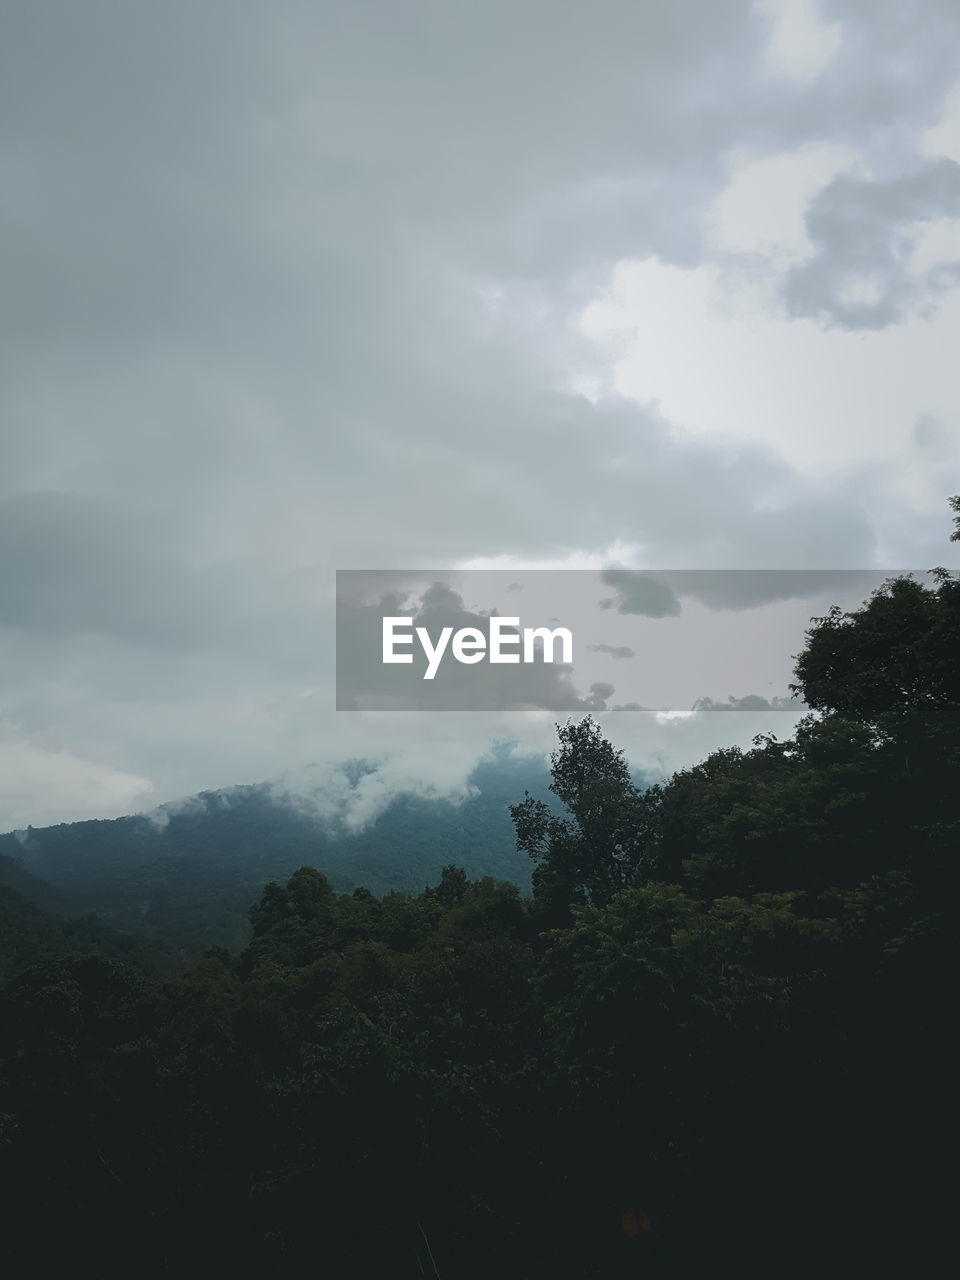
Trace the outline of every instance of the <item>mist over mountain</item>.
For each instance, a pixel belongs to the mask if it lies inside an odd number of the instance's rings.
[[[549,799],[549,772],[541,757],[516,757],[504,746],[473,771],[463,800],[410,793],[394,794],[366,825],[358,826],[351,801],[376,774],[376,766],[364,761],[345,762],[338,775],[313,792],[270,783],[206,792],[147,814],[34,828],[0,836],[0,880],[40,907],[76,915],[95,914],[115,929],[132,931],[189,951],[210,945],[241,948],[249,938],[248,909],[268,881],[284,880],[304,864],[322,871],[337,892],[348,892],[361,884],[377,895],[398,891],[415,893],[439,879],[442,868],[453,861],[474,878],[488,876],[516,883],[525,894],[530,888],[530,861],[518,851],[508,807],[522,800],[525,789]]]

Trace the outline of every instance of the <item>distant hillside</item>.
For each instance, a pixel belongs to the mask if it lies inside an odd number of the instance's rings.
[[[35,906],[45,911],[63,911],[67,909],[63,896],[49,883],[26,870],[22,861],[23,850],[13,837],[0,835],[0,846],[4,851],[0,856],[0,886],[16,892]],[[17,852],[11,857],[11,849]]]
[[[512,758],[505,752],[479,766],[470,779],[476,793],[460,804],[406,794],[397,796],[371,825],[360,833],[349,833],[300,811],[266,784],[206,793],[170,812],[166,825],[146,816],[74,823],[0,836],[0,880],[46,908],[78,914],[95,913],[116,929],[132,930],[186,950],[217,944],[237,949],[249,939],[248,910],[268,880],[284,880],[302,864],[319,868],[340,893],[362,884],[378,895],[394,890],[417,892],[438,880],[443,866],[454,861],[473,879],[488,875],[529,890],[530,863],[516,848],[508,807],[522,799],[526,789],[548,800],[549,770],[538,760]]]

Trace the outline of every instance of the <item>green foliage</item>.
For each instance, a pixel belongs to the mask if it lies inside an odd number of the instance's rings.
[[[599,725],[588,715],[581,722],[557,726],[561,746],[551,754],[551,790],[565,806],[567,817],[556,816],[546,803],[527,794],[523,802],[510,808],[516,832],[518,850],[527,853],[537,865],[532,877],[534,897],[547,907],[562,909],[571,902],[587,899],[602,903],[634,881],[642,858],[647,834],[646,805],[642,792],[634,785],[622,750],[615,750],[601,734]]]
[[[907,576],[888,580],[860,610],[844,613],[836,606],[807,633],[807,644],[796,665],[797,689],[811,708],[879,726],[889,732],[918,717],[939,717],[945,712],[955,717],[960,710],[960,673],[955,659],[960,636],[960,581],[944,571],[934,571],[936,586],[931,588]]]

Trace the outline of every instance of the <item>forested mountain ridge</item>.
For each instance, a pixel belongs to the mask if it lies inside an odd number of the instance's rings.
[[[44,908],[76,914],[96,913],[116,929],[132,930],[189,951],[215,945],[238,949],[249,940],[248,906],[270,879],[285,879],[303,864],[320,868],[338,892],[362,885],[378,895],[391,891],[417,892],[437,880],[444,865],[455,862],[473,876],[510,880],[529,892],[529,862],[518,854],[508,807],[527,789],[545,791],[550,778],[545,764],[537,758],[513,757],[505,747],[475,769],[470,778],[471,793],[461,803],[400,792],[362,831],[347,830],[341,822],[320,819],[310,806],[268,784],[204,793],[158,814],[72,823],[0,836],[0,884],[7,884]]]

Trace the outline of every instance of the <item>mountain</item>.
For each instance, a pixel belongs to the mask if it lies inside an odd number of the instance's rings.
[[[512,757],[505,748],[478,766],[470,778],[471,793],[462,803],[398,793],[364,830],[350,831],[341,818],[319,818],[309,805],[267,784],[204,793],[153,814],[59,825],[0,836],[0,880],[45,909],[78,914],[95,913],[115,929],[135,932],[188,952],[215,944],[236,950],[249,940],[248,910],[269,880],[284,880],[303,864],[319,868],[339,893],[362,885],[379,896],[392,890],[415,893],[438,881],[443,866],[454,862],[474,878],[488,876],[516,883],[524,893],[529,891],[530,862],[517,851],[508,806],[522,800],[525,790],[549,800],[549,772],[541,759]],[[374,769],[356,762],[343,768],[348,797]]]
[[[62,895],[49,883],[26,870],[22,862],[23,848],[17,837],[0,836],[0,847],[6,852],[0,853],[0,886],[15,893],[43,911],[62,912],[68,908]]]

